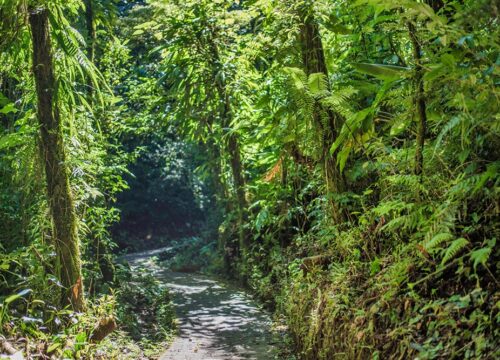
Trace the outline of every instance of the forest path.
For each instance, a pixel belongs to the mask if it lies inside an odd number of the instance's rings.
[[[160,360],[197,360],[276,359],[277,349],[272,345],[271,320],[269,314],[262,310],[254,300],[246,293],[240,289],[215,278],[195,273],[177,273],[161,268],[154,262],[152,257],[168,249],[160,249],[126,256],[132,267],[143,266],[154,269],[156,277],[168,287],[172,295],[178,322],[179,334],[165,353],[160,356]]]

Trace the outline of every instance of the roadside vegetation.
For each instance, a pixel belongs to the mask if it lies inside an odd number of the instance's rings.
[[[499,177],[500,159],[498,4],[492,0],[153,0],[125,2],[116,0],[0,0],[0,355],[22,351],[27,358],[152,358],[176,330],[169,292],[147,268],[130,269],[120,253],[170,246],[157,260],[175,271],[207,271],[241,282],[273,312],[293,339],[288,347],[295,359],[492,359],[500,357]]]

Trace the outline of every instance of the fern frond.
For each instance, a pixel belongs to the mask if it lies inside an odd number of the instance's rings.
[[[396,174],[398,175],[392,175],[387,177],[387,181],[393,186],[401,186],[406,188],[410,190],[417,190],[422,193],[427,194],[429,190],[424,184],[422,184],[418,176],[414,175]]]
[[[485,266],[488,259],[491,253],[491,248],[489,247],[485,247],[474,251],[470,256],[471,261],[473,261],[473,266],[474,270],[476,270],[478,265],[480,264],[484,266]]]
[[[434,149],[434,154],[435,154],[439,146],[440,146],[445,135],[449,132],[461,122],[461,117],[457,116],[454,116],[447,122],[437,137],[435,142]]]
[[[293,84],[297,89],[302,90],[306,85],[308,81],[307,75],[306,74],[302,69],[298,68],[291,67],[287,67],[283,70],[287,73],[293,81]]]
[[[428,251],[436,249],[437,247],[453,238],[453,234],[447,232],[443,232],[435,235],[430,240],[425,242],[423,245],[424,249]]]
[[[308,84],[309,90],[313,95],[320,94],[328,93],[328,80],[327,76],[323,73],[314,73],[309,75],[308,80]]]
[[[454,240],[447,249],[446,248],[445,254],[442,260],[442,264],[444,264],[455,258],[469,243],[468,239],[463,238],[459,238],[455,240]]]

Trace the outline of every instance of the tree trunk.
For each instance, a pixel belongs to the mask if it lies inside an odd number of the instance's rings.
[[[207,149],[209,157],[209,161],[212,172],[211,180],[214,193],[214,204],[223,202],[227,196],[228,192],[222,175],[221,152],[220,148],[215,140],[214,125],[214,119],[212,115],[210,115],[205,122],[206,127],[209,134],[204,144]],[[224,204],[223,208],[227,210],[226,208],[227,204]]]
[[[87,33],[87,56],[90,62],[94,62],[95,53],[96,31],[94,19],[94,13],[92,0],[85,0],[85,13]],[[87,76],[86,82],[87,87],[88,101],[91,106],[93,102],[93,83],[91,77]]]
[[[313,115],[316,126],[322,137],[322,153],[321,164],[327,188],[327,194],[338,194],[344,191],[346,187],[344,178],[337,165],[337,158],[338,150],[334,153],[330,155],[330,149],[338,134],[339,130],[343,123],[343,117],[339,114],[329,109],[324,108],[321,104],[317,103],[316,108]],[[306,4],[300,9],[301,27],[300,39],[303,65],[308,76],[315,73],[323,73],[328,80],[328,73],[319,27],[315,20],[313,14]],[[335,221],[340,224],[344,219],[344,215],[340,207],[335,201],[331,201],[332,212]],[[326,115],[327,123],[323,122],[322,115]]]
[[[240,244],[240,249],[247,250],[249,245],[247,238],[243,230],[243,226],[247,219],[247,207],[248,209],[245,193],[245,184],[246,182],[243,173],[243,167],[242,163],[239,143],[237,137],[234,133],[228,134],[228,150],[232,172],[237,201],[238,201],[238,216]]]
[[[44,162],[48,199],[53,225],[53,232],[54,242],[58,257],[58,269],[61,282],[65,289],[62,298],[63,305],[71,305],[75,311],[81,311],[84,307],[84,300],[81,270],[81,262],[76,218],[65,160],[65,153],[59,109],[55,100],[56,92],[56,81],[54,75],[50,35],[47,10],[42,8],[30,9],[29,16],[33,45],[33,70],[38,102],[37,111],[40,128],[40,143],[41,157]]]
[[[421,62],[421,48],[414,24],[408,22],[409,37],[412,44],[415,67],[415,75],[414,79],[415,85],[415,103],[418,117],[416,141],[415,166],[414,171],[415,175],[422,176],[423,170],[423,152],[426,134],[427,121],[426,108],[425,95],[423,77],[423,70]]]
[[[86,21],[87,33],[87,54],[88,58],[92,63],[94,60],[95,49],[96,31],[94,19],[94,14],[92,0],[85,0]]]
[[[241,159],[240,147],[238,139],[235,133],[228,133],[226,141],[226,150],[230,159],[230,165],[233,179],[234,189],[238,206],[238,229],[240,244],[240,250],[246,250],[249,245],[247,239],[243,230],[243,226],[247,218],[246,212],[248,208],[245,193],[245,189],[246,181],[245,181],[243,165]],[[225,104],[222,111],[223,127],[228,128],[231,122],[231,112],[230,105],[226,90],[223,85],[219,85],[219,94],[225,98]]]
[[[110,251],[108,247],[96,236],[94,236],[93,246],[96,253],[96,260],[101,273],[103,282],[107,283],[111,283],[115,281],[115,268],[113,263],[110,257]]]
[[[240,251],[248,248],[249,244],[247,239],[243,230],[243,225],[247,218],[247,203],[245,193],[245,189],[246,181],[244,175],[244,170],[241,158],[241,152],[238,138],[236,133],[228,132],[226,142],[226,151],[230,158],[230,164],[233,180],[235,193],[238,206],[238,220],[240,247]],[[221,104],[220,114],[221,118],[221,124],[223,129],[228,129],[232,121],[232,110],[228,92],[224,77],[219,74],[222,69],[218,48],[214,41],[210,39],[209,44],[212,59],[210,59],[213,72],[213,80],[217,89],[218,99]]]

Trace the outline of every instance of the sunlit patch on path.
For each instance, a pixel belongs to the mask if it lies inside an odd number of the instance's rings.
[[[179,334],[170,347],[160,358],[160,360],[203,360],[250,359],[275,359],[275,349],[272,344],[271,323],[269,315],[258,307],[256,303],[244,292],[239,289],[203,275],[187,273],[175,273],[157,268],[156,276],[166,284],[172,293],[179,324]],[[128,258],[132,265],[142,265],[155,266],[149,260],[154,253],[145,252]]]

